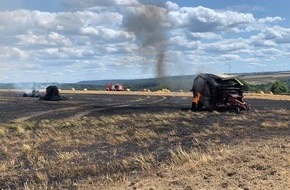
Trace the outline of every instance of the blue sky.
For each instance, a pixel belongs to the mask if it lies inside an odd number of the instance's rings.
[[[119,79],[149,78],[158,76],[195,74],[200,72],[221,73],[233,73],[290,70],[290,14],[288,10],[290,6],[290,2],[280,0],[272,1],[250,0],[217,0],[213,1],[207,0],[176,1],[154,0],[52,0],[48,1],[36,0],[0,0],[0,82],[75,82],[85,80]]]

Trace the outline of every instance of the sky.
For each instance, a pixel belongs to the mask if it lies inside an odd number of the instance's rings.
[[[201,72],[214,73],[236,73],[290,70],[290,14],[288,10],[290,6],[290,1],[280,0],[263,1],[259,0],[169,0],[59,0],[0,0],[0,83],[23,82],[51,82],[70,83],[87,80],[120,79],[134,79],[196,74]]]

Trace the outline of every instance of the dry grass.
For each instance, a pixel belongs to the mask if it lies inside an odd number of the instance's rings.
[[[285,129],[289,128],[290,124],[290,122],[282,122],[270,120],[271,121],[267,120],[261,124],[262,127],[269,128],[287,128]]]
[[[287,187],[290,177],[289,171],[290,161],[290,131],[290,110],[277,110],[275,111],[255,111],[238,115],[234,113],[176,111],[168,113],[152,114],[147,113],[93,117],[84,117],[72,120],[46,120],[38,121],[0,124],[0,188],[7,189],[71,189],[75,188],[84,189],[126,189],[130,188],[147,189],[181,189],[199,187],[198,189],[208,189],[210,184],[217,189],[225,187],[232,189],[252,187],[256,189],[268,187],[257,184],[264,181],[266,185],[275,185],[274,181],[280,179],[278,187]],[[229,177],[227,181],[222,180],[224,176]],[[262,179],[265,171],[267,180]],[[236,176],[237,180],[233,180],[232,176]],[[210,183],[206,182],[210,179]]]
[[[279,95],[267,94],[251,93],[246,93],[244,94],[246,99],[261,99],[276,100],[283,100],[290,101],[290,96],[288,95]]]

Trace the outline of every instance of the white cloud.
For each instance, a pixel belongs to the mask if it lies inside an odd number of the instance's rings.
[[[235,52],[237,53],[245,49],[249,49],[250,47],[248,40],[242,39],[225,39],[227,40],[223,40],[211,43],[204,44],[203,47],[204,51],[211,53],[219,53],[223,54],[224,53]]]
[[[135,37],[133,35],[128,32],[120,30],[117,31],[112,29],[101,26],[93,27],[89,26],[91,27],[85,27],[81,29],[81,33],[85,34],[86,35],[95,35],[95,36],[103,41],[105,41],[110,40],[110,41],[114,40],[114,43],[121,40],[122,41],[126,41],[131,40]]]
[[[186,33],[188,38],[191,40],[203,40],[201,39],[208,40],[215,40],[222,39],[221,35],[211,32],[202,32],[204,33],[198,32],[190,32]]]
[[[266,46],[272,47],[276,46],[280,43],[281,47],[285,44],[290,44],[290,29],[284,28],[279,26],[275,26],[273,27],[268,27],[264,29],[256,36],[252,36],[251,39],[252,43],[256,46],[263,46],[268,47]]]
[[[225,62],[231,61],[229,62],[236,61],[240,61],[241,59],[242,58],[238,55],[232,54],[228,54],[224,55],[221,55],[219,59],[221,61],[227,61]]]
[[[179,8],[178,4],[174,3],[170,1],[168,1],[165,3],[165,7],[170,11],[177,11]]]
[[[0,46],[0,58],[5,59],[13,59],[17,58],[24,59],[28,57],[26,53],[22,50],[18,48],[14,47],[3,47],[1,48]]]
[[[263,57],[265,58],[273,56],[275,57],[276,56],[280,57],[284,55],[285,53],[282,51],[278,49],[274,48],[269,48],[265,49],[260,49],[255,52],[255,55],[258,57]]]
[[[197,49],[201,46],[201,42],[199,41],[192,41],[188,40],[185,36],[174,36],[176,37],[172,37],[169,41],[171,45],[172,43],[172,47],[175,47],[175,49],[180,51],[181,50],[185,48],[190,49],[192,50]]]
[[[87,0],[83,1],[77,0],[69,0],[71,1],[64,0],[60,0],[60,1],[67,9],[71,10],[75,10],[86,9],[94,7],[106,7],[122,5],[123,6],[135,6],[141,4],[136,0],[96,0]]]
[[[284,19],[280,17],[267,17],[259,19],[258,19],[257,23],[261,24],[270,23],[274,23],[285,20],[286,19]]]
[[[223,31],[227,31],[235,29],[242,28],[248,24],[254,23],[256,20],[252,14],[248,14],[235,12],[231,11],[226,11],[222,12],[200,6],[198,7],[183,7],[176,11],[170,11],[169,16],[172,23],[178,28],[180,27],[189,29],[192,32],[210,32]]]
[[[58,12],[45,12],[37,10],[29,10],[19,9],[12,11],[0,11],[0,66],[5,65],[6,72],[11,73],[10,81],[15,74],[15,80],[21,80],[25,69],[32,71],[40,78],[47,72],[54,73],[58,80],[62,80],[62,75],[59,71],[68,71],[67,79],[74,80],[86,77],[107,77],[107,70],[116,69],[120,78],[122,74],[135,73],[129,77],[142,75],[142,69],[135,71],[146,64],[147,76],[154,76],[151,66],[155,64],[156,53],[162,48],[166,54],[165,60],[167,60],[173,73],[182,68],[187,72],[192,72],[197,68],[214,67],[218,64],[225,65],[224,63],[233,62],[243,63],[247,69],[250,63],[260,64],[264,61],[272,62],[281,59],[285,62],[289,61],[290,39],[290,28],[286,28],[285,24],[288,20],[279,16],[257,18],[251,13],[245,13],[241,11],[215,10],[201,6],[195,7],[182,7],[177,3],[167,1],[163,7],[142,4],[136,0],[91,0],[83,1],[73,0],[69,1],[61,0],[63,4],[67,7]],[[281,21],[285,26],[278,26]],[[1,80],[6,78],[0,75]],[[89,72],[90,76],[85,75]]]
[[[264,39],[268,40],[272,40],[276,42],[277,43],[290,43],[290,29],[288,29],[278,26],[276,26],[272,28],[268,28],[262,31],[261,36]]]
[[[21,41],[18,43],[21,45],[27,46],[28,45],[37,45],[56,46],[71,46],[72,44],[72,42],[66,37],[55,32],[52,32],[46,35],[36,35],[32,33],[25,34],[16,36],[16,38],[20,39]]]
[[[34,31],[39,33],[43,33],[49,31],[57,31],[65,33],[79,33],[81,27],[88,26],[112,26],[120,24],[122,21],[123,17],[120,13],[116,12],[104,12],[100,13],[88,11],[80,12],[81,11],[73,12],[68,12],[52,13],[36,11],[20,10],[5,12],[0,12],[0,26],[3,32],[8,32],[6,34],[25,33],[29,31]]]

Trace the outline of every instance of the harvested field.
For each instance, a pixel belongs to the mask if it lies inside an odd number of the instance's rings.
[[[57,102],[47,102],[32,98],[23,98],[19,93],[11,92],[0,92],[0,142],[0,188],[7,189],[182,189],[290,189],[290,101],[286,99],[275,100],[249,97],[249,101],[252,107],[252,111],[239,114],[231,112],[191,112],[189,108],[191,104],[191,96],[185,95],[163,94],[159,95],[126,93],[121,95],[117,93],[105,94],[64,94],[69,100]]]

